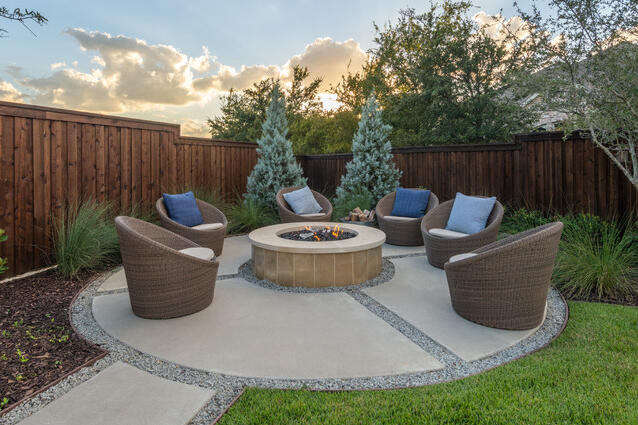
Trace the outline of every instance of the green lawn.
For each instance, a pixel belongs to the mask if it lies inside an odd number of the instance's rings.
[[[221,425],[238,424],[478,424],[594,424],[608,423],[638,424],[638,308],[579,302],[570,302],[570,319],[564,333],[548,347],[537,353],[486,373],[455,382],[420,388],[385,391],[361,391],[334,393],[249,389],[220,421]]]

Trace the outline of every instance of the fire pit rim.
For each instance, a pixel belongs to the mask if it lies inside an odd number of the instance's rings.
[[[382,245],[385,241],[385,233],[379,229],[361,226],[354,228],[346,223],[326,222],[314,222],[310,221],[305,223],[286,223],[262,227],[251,232],[248,236],[249,240],[253,246],[274,251],[297,253],[301,252],[313,254],[330,253],[344,253],[364,250],[374,248]],[[355,237],[347,239],[335,241],[299,241],[282,238],[278,235],[284,232],[302,229],[304,225],[312,227],[321,227],[338,225],[343,229],[355,233]]]

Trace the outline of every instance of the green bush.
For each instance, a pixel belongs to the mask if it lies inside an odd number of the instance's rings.
[[[569,297],[584,298],[595,297],[599,299],[614,299],[621,300],[628,295],[638,293],[638,241],[634,231],[615,222],[605,222],[594,216],[580,214],[563,220],[565,226],[561,243],[555,266],[553,278],[555,285]]]
[[[362,210],[368,209],[369,210],[375,208],[373,195],[365,188],[360,188],[355,191],[349,192],[340,198],[335,199],[333,209],[333,217],[336,221],[347,216],[351,211],[358,207]]]
[[[278,217],[276,212],[267,206],[259,202],[252,200],[245,199],[240,201],[235,205],[231,206],[228,212],[227,217],[229,221],[229,233],[242,233],[249,232],[257,228],[278,223]]]
[[[1,274],[8,270],[8,268],[7,264],[8,260],[5,258],[0,257],[0,274]],[[0,228],[0,242],[5,242],[7,239],[7,237],[4,230]]]
[[[526,230],[546,224],[553,221],[551,218],[539,211],[529,210],[523,208],[515,209],[506,208],[504,216],[500,227],[500,231],[509,234],[514,234],[522,232]]]
[[[88,201],[75,208],[67,209],[57,223],[54,235],[54,247],[56,260],[58,265],[57,269],[59,273],[68,278],[73,278],[79,271],[96,269],[119,260],[119,245],[116,230],[113,222],[109,204],[99,204],[94,201]]]
[[[216,188],[197,187],[186,189],[193,192],[196,198],[210,204],[214,206],[223,212],[227,216],[233,204],[225,200],[220,190]]]

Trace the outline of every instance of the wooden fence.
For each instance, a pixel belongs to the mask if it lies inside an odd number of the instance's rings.
[[[217,187],[226,197],[244,191],[247,179],[257,159],[254,143],[219,141],[181,136],[177,125],[4,102],[0,102],[0,227],[6,231],[8,241],[0,244],[0,256],[9,258],[9,272],[1,277],[23,273],[49,264],[53,224],[65,207],[90,198],[110,202],[117,208],[127,212],[133,205],[151,206],[163,191],[175,191],[190,187]],[[514,144],[405,148],[394,148],[395,161],[403,172],[402,183],[405,187],[424,186],[430,188],[443,200],[452,198],[457,191],[472,194],[494,195],[506,203],[537,208],[586,211],[606,216],[637,212],[636,191],[606,157],[587,140],[573,139],[563,141],[561,132],[515,136]],[[298,156],[312,188],[331,191],[337,186],[351,154]]]
[[[0,257],[8,257],[10,270],[4,277],[25,272],[48,264],[53,224],[67,205],[74,205],[89,198],[111,202],[115,208],[126,211],[135,205],[150,207],[163,191],[178,190],[188,187],[210,186],[218,188],[226,197],[242,190],[257,158],[254,143],[240,143],[188,137],[180,137],[178,125],[107,116],[4,102],[0,102],[0,228],[5,229],[8,241],[0,244]]]
[[[427,187],[433,191],[443,200],[454,198],[456,192],[481,195],[494,195],[507,204],[545,210],[551,209],[559,212],[582,211],[608,217],[618,217],[638,212],[637,192],[630,183],[600,149],[596,149],[590,140],[572,137],[564,141],[562,132],[548,132],[518,135],[514,136],[514,142],[506,144],[437,146],[426,147],[393,148],[394,161],[403,172],[401,183],[404,187]],[[340,176],[345,173],[345,164],[353,158],[351,154],[306,155],[299,159],[308,177],[310,186],[330,192],[339,184]]]

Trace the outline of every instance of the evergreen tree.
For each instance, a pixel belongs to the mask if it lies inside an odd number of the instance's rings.
[[[262,137],[257,141],[258,145],[257,151],[259,159],[247,181],[247,199],[264,204],[272,208],[276,208],[275,194],[282,188],[292,186],[302,186],[306,184],[306,179],[302,176],[302,171],[293,154],[291,142],[287,139],[288,127],[285,110],[285,101],[279,89],[280,85],[276,84],[273,89],[270,103],[266,112],[266,119],[262,126]]]
[[[368,99],[362,110],[357,132],[354,137],[352,145],[353,159],[346,166],[346,174],[342,177],[340,186],[336,189],[337,201],[345,198],[350,192],[359,191],[367,191],[373,196],[375,203],[385,195],[395,190],[399,184],[401,173],[392,161],[391,144],[388,138],[392,127],[382,122],[382,114],[373,93]]]

